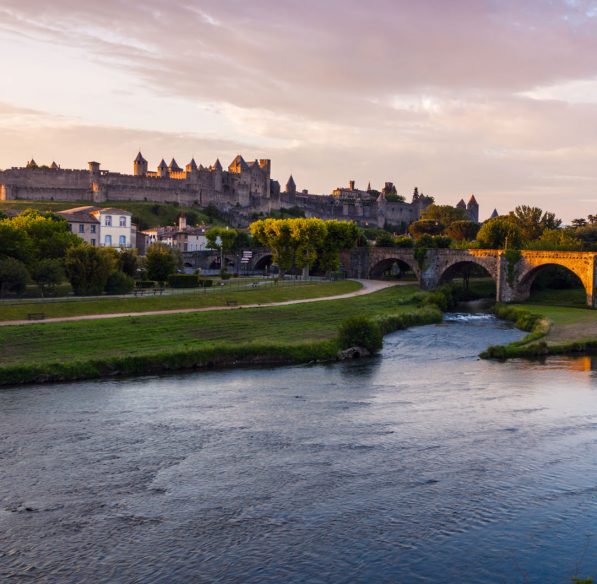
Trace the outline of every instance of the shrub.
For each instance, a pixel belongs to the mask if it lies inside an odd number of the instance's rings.
[[[231,278],[231,274],[227,272],[223,271],[221,273],[221,279],[223,280],[227,280]]]
[[[168,278],[168,282],[171,288],[195,288],[199,287],[199,278],[194,274],[171,274]]]
[[[414,241],[411,237],[404,235],[400,235],[394,239],[394,243],[397,248],[413,248],[414,246]]]
[[[205,288],[211,288],[213,285],[213,280],[208,278],[199,278],[198,280],[200,287]]]
[[[32,273],[33,279],[39,287],[42,298],[48,293],[53,293],[57,285],[58,285],[64,280],[65,276],[60,260],[52,259],[45,259],[38,262]]]
[[[104,290],[109,276],[114,270],[116,266],[116,258],[113,250],[106,248],[98,248],[87,245],[82,245],[78,247],[70,248],[67,252],[65,260],[65,266],[67,275],[74,291],[75,295],[92,295],[101,294]]]
[[[112,295],[125,294],[130,293],[133,289],[135,284],[133,279],[126,274],[120,271],[116,271],[111,273],[107,280],[105,290],[107,294]]]
[[[7,258],[0,261],[0,296],[4,296],[8,292],[13,292],[19,295],[23,293],[29,280],[29,274],[24,263],[14,258]]]
[[[342,324],[339,331],[339,343],[341,349],[346,349],[357,346],[365,348],[372,354],[377,352],[383,347],[383,336],[380,325],[365,317],[353,317]]]

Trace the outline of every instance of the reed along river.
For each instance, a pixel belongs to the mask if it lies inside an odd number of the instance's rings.
[[[380,358],[343,364],[200,373],[0,390],[0,582],[223,583],[568,583],[573,575],[597,576],[597,376],[592,359],[551,359],[544,364],[514,361],[503,364],[478,360],[476,355],[488,345],[520,339],[521,333],[488,317],[450,317],[448,322],[389,335]]]

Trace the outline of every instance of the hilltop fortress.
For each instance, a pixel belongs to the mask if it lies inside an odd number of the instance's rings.
[[[353,180],[347,188],[336,188],[331,195],[310,194],[307,190],[298,191],[294,180],[291,175],[283,190],[278,181],[271,178],[271,160],[263,159],[247,162],[238,154],[225,171],[218,159],[212,166],[197,165],[194,158],[182,169],[173,158],[169,165],[162,160],[155,171],[150,171],[146,160],[140,152],[133,161],[133,174],[123,174],[101,169],[99,162],[88,162],[88,169],[62,169],[54,162],[49,166],[38,166],[33,159],[25,166],[0,171],[0,201],[28,200],[63,201],[98,203],[125,201],[146,201],[204,207],[212,205],[228,216],[231,222],[238,226],[245,226],[258,215],[285,208],[298,207],[309,217],[352,220],[363,226],[394,226],[399,230],[419,218],[422,212],[434,200],[415,191],[410,203],[397,196],[394,183],[386,182],[381,191],[357,189]],[[462,200],[457,206],[464,206],[471,220],[478,221],[479,206],[472,196],[467,206]]]

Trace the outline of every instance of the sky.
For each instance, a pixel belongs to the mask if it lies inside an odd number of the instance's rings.
[[[534,205],[555,212],[566,221],[597,212],[597,1],[565,0],[225,0],[2,0],[0,7],[0,168],[21,166],[32,157],[40,164],[56,161],[64,168],[84,168],[88,160],[100,160],[104,169],[132,173],[132,162],[140,148],[153,169],[162,158],[184,165],[193,157],[207,166],[219,158],[226,167],[238,152],[247,159],[272,158],[272,175],[284,185],[291,172],[299,188],[326,195],[353,178],[362,189],[392,181],[409,198],[415,186],[441,204],[452,204],[475,193],[484,219],[496,208],[503,214],[518,204]]]

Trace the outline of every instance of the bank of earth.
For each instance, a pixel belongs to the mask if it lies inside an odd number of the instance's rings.
[[[520,304],[496,305],[495,314],[500,318],[514,322],[517,327],[530,333],[520,341],[503,346],[491,346],[480,355],[484,358],[506,359],[510,358],[541,357],[550,355],[581,354],[593,353],[597,348],[597,310],[588,309],[584,304],[584,290],[545,290],[534,295],[530,301]]]
[[[334,360],[339,349],[337,337],[340,324],[356,315],[374,319],[385,333],[415,325],[429,324],[442,321],[442,310],[428,300],[438,297],[420,291],[418,287],[409,285],[388,288],[371,294],[351,298],[281,306],[265,306],[258,308],[153,316],[127,317],[93,320],[0,327],[0,385],[78,380],[119,375],[135,375],[187,369],[299,363]]]

